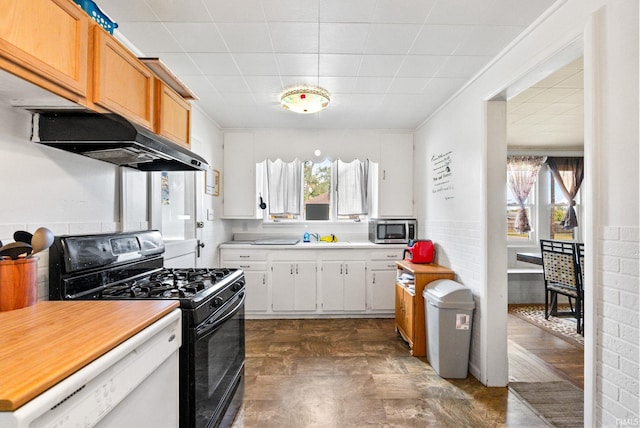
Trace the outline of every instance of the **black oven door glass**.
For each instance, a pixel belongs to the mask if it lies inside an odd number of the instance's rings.
[[[386,224],[378,225],[378,237],[381,239],[405,239],[406,235],[405,224],[403,223],[397,223],[395,224]]]
[[[245,320],[244,307],[245,293],[241,292],[220,311],[197,327],[194,359],[195,377],[193,381],[195,385],[195,428],[213,427],[218,425],[231,401],[241,379],[245,356]]]

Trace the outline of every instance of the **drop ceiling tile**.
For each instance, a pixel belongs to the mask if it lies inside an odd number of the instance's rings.
[[[371,22],[374,15],[376,2],[369,0],[353,0],[349,1],[339,0],[320,0],[320,18],[321,22]]]
[[[281,90],[294,86],[307,85],[318,85],[318,81],[317,77],[313,76],[289,76],[281,75],[280,78],[282,82],[282,86]]]
[[[148,4],[144,1],[137,1],[133,2],[129,0],[110,0],[107,2],[100,2],[99,8],[111,19],[117,23],[136,22],[157,22],[159,19]]]
[[[216,24],[212,23],[165,23],[167,29],[183,50],[190,52],[227,52],[227,48],[217,28]]]
[[[219,75],[236,75],[238,71],[236,64],[230,54],[226,53],[194,53],[190,55],[193,61],[199,68],[203,74],[212,76]]]
[[[562,88],[577,88],[582,89],[584,85],[584,76],[582,71],[579,71],[563,80],[558,83],[555,87]]]
[[[397,77],[433,77],[437,75],[438,71],[444,64],[448,57],[446,56],[411,55],[406,57],[398,73]]]
[[[362,59],[360,55],[329,54],[320,54],[320,74],[326,76],[341,76],[345,77],[352,76],[357,76],[360,64]]]
[[[317,23],[319,18],[319,0],[262,0],[262,2],[267,21],[271,22],[275,21],[282,22],[313,22]]]
[[[381,77],[385,76],[388,77],[392,77],[397,74],[405,58],[405,55],[363,55],[358,75],[360,76]]]
[[[410,94],[421,93],[423,89],[426,85],[432,78],[426,77],[395,77],[392,82],[388,89],[388,94]]]
[[[135,23],[130,23],[120,31],[135,47],[146,55],[150,52],[182,52],[182,49],[171,33],[166,28],[162,23],[156,22],[139,22]]]
[[[236,63],[239,70],[242,75],[278,75],[278,68],[275,55],[270,53],[253,53],[249,54],[245,53],[234,53],[232,56]]]
[[[436,25],[425,25],[418,34],[416,41],[411,49],[410,53],[417,55],[449,55],[456,51],[466,38],[468,38],[473,26]]]
[[[465,38],[460,45],[455,51],[455,55],[474,55],[495,56],[523,31],[524,27],[508,26],[470,26]]]
[[[354,88],[354,93],[370,93],[385,94],[387,90],[393,79],[390,77],[358,77],[356,80],[356,84]]]
[[[403,0],[401,3],[396,0],[378,0],[376,3],[376,8],[374,13],[373,22],[380,23],[409,23],[422,24],[430,12],[437,0]]]
[[[491,60],[491,56],[450,56],[438,71],[436,77],[470,78],[474,75],[485,65]]]
[[[359,54],[363,52],[365,48],[370,28],[370,24],[349,23],[322,23],[320,26],[320,53],[350,53]]]
[[[485,16],[488,4],[487,0],[438,0],[431,10],[426,22],[428,24],[440,24],[449,25],[453,24],[462,25],[467,25],[482,24],[482,17]]]
[[[268,26],[274,51],[281,53],[314,53],[318,52],[318,23],[270,23]]]
[[[278,65],[279,74],[284,75],[317,76],[318,74],[318,54],[277,54],[276,57]]]
[[[276,76],[245,76],[244,78],[251,91],[255,93],[280,93],[284,88],[280,77]]]
[[[272,52],[272,47],[267,23],[240,23],[236,24],[226,23],[219,23],[218,27],[223,39],[228,47],[230,52],[250,52],[257,53]]]
[[[408,24],[372,24],[364,52],[370,54],[405,54],[409,52],[421,27],[420,25]]]
[[[180,77],[185,76],[201,75],[202,71],[189,54],[181,52],[176,53],[162,52],[157,55],[166,66],[175,74]]]
[[[573,88],[554,88],[552,89],[548,89],[529,100],[535,103],[556,103],[562,101],[562,100],[575,94],[577,91],[582,92]]]
[[[208,10],[201,0],[183,0],[179,1],[171,0],[153,0],[148,2],[155,13],[161,21],[168,22],[199,22],[212,20]]]
[[[482,19],[484,23],[492,25],[514,25],[524,27],[528,26],[533,20],[541,14],[553,4],[556,0],[538,0],[534,1],[526,0],[492,0],[489,4],[485,1],[486,6],[482,15]],[[496,14],[495,11],[501,11]]]
[[[222,94],[232,93],[236,93],[245,94],[250,93],[249,88],[243,78],[239,76],[209,76],[207,78],[215,89]]]
[[[221,0],[201,0],[208,10],[214,22],[236,23],[243,22],[264,22],[264,16],[261,0],[235,0],[231,1]]]
[[[319,81],[319,86],[330,92],[330,95],[334,93],[341,93],[352,92],[355,86],[356,82],[356,77],[321,77]]]

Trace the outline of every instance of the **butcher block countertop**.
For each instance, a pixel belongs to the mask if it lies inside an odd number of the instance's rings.
[[[178,301],[146,300],[142,301],[43,301],[29,307],[0,313],[0,411],[13,411],[54,385],[109,351],[166,315],[179,306]]]

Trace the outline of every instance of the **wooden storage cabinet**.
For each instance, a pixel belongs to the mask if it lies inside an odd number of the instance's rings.
[[[92,100],[98,106],[126,117],[151,130],[154,130],[154,76],[151,70],[124,46],[99,26],[95,23],[92,27],[94,46],[93,79],[93,91]]]
[[[434,264],[415,264],[405,260],[396,262],[398,276],[406,272],[414,275],[414,290],[410,290],[408,286],[399,282],[396,283],[395,304],[396,329],[411,348],[411,356],[426,356],[426,331],[423,293],[424,289],[430,282],[441,279],[454,279],[455,275],[450,269]]]
[[[155,95],[156,102],[155,123],[155,132],[187,148],[190,148],[191,104],[185,100],[175,91],[159,79],[154,79],[156,88]]]
[[[82,9],[69,0],[1,0],[0,6],[0,68],[72,101],[84,104],[87,96],[89,57],[89,30],[90,18]]]

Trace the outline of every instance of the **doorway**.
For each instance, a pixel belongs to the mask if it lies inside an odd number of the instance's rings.
[[[584,87],[582,57],[582,40],[577,40],[508,87],[497,97],[489,102],[488,113],[502,112],[503,116],[497,119],[489,114],[489,129],[495,129],[497,123],[503,121],[505,130],[504,143],[498,138],[490,142],[490,153],[496,153],[547,156],[583,156],[584,152],[584,108],[583,101]],[[584,368],[581,358],[580,365],[569,370],[574,374],[563,374],[561,370],[554,370],[554,360],[560,361],[564,353],[577,351],[564,349],[563,342],[555,342],[558,338],[542,330],[531,330],[531,325],[522,324],[508,316],[509,380],[545,381],[555,377],[573,378],[574,383],[583,388]],[[509,240],[506,251],[509,272],[506,286],[509,303],[544,303],[541,272],[536,274],[533,266],[516,261],[516,252],[539,252],[539,238],[550,238],[549,208],[547,188],[536,195],[540,199],[532,207],[534,233],[525,235],[522,240]],[[498,189],[498,174],[489,176],[488,188]],[[582,187],[582,204],[589,204],[589,189]],[[506,193],[506,158],[502,187]],[[513,341],[510,335],[514,330],[518,341]],[[494,195],[493,201],[499,200],[498,195]],[[496,144],[505,144],[501,150]],[[584,225],[584,216],[580,220]],[[521,370],[528,367],[533,370]]]

